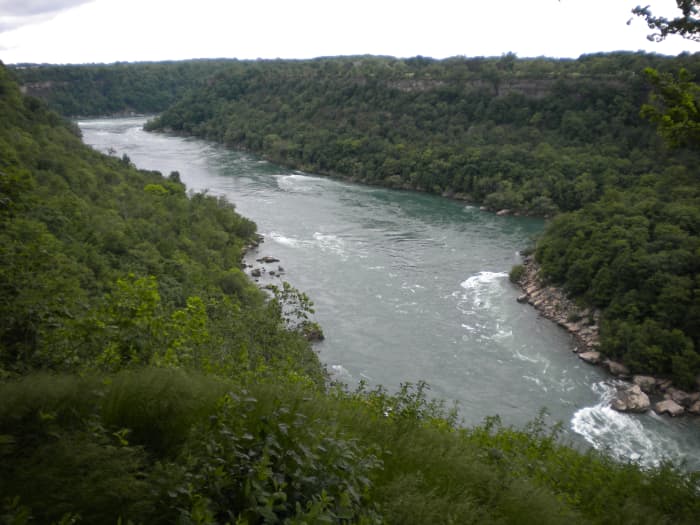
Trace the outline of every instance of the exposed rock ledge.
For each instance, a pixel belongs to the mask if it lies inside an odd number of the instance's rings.
[[[590,364],[604,366],[612,376],[628,379],[631,377],[629,369],[623,364],[605,358],[599,351],[599,326],[600,312],[593,309],[581,308],[568,298],[563,291],[553,286],[549,286],[542,282],[538,275],[539,267],[532,256],[523,259],[524,271],[517,284],[521,287],[524,293],[517,298],[518,302],[531,304],[543,317],[555,322],[572,334],[576,342],[575,351],[582,360]],[[657,413],[675,416],[686,414],[700,415],[700,392],[687,393],[673,387],[670,380],[644,376],[634,376],[632,384],[620,389],[616,398],[611,403],[612,408],[625,412],[643,412],[651,408]],[[658,402],[652,403],[648,396],[655,397]]]
[[[538,276],[539,266],[532,257],[526,257],[523,262],[524,272],[518,282],[524,293],[518,298],[518,302],[527,302],[538,310],[542,316],[557,323],[572,334],[576,342],[576,352],[582,354],[590,352],[596,352],[599,342],[598,322],[600,313],[596,310],[581,309],[563,293],[563,291],[553,286],[548,286],[543,283]],[[596,365],[598,360],[593,359]]]

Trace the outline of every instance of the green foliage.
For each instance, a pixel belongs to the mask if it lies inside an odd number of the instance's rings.
[[[676,34],[688,39],[696,41],[700,41],[700,21],[698,17],[700,9],[700,3],[696,0],[676,0],[677,7],[681,10],[682,15],[672,19],[661,16],[654,16],[651,11],[649,6],[644,7],[638,6],[631,11],[636,15],[643,17],[650,29],[659,31],[648,36],[648,40],[659,42],[664,40],[667,36]]]
[[[559,444],[559,427],[547,427],[543,415],[521,430],[503,427],[496,417],[470,429],[461,429],[449,411],[427,397],[427,385],[404,385],[396,394],[361,388],[351,393],[336,388],[329,395],[279,377],[248,382],[195,373],[147,368],[105,376],[31,374],[18,381],[0,383],[1,491],[6,497],[2,513],[10,520],[50,523],[72,516],[86,522],[185,523],[418,523],[694,523],[698,512],[697,476],[683,475],[669,466],[644,471],[630,464],[618,464],[595,452],[583,453]]]
[[[22,64],[11,71],[29,95],[44,99],[51,107],[68,116],[137,113],[155,113],[165,110],[187,91],[204,83],[208,77],[232,64],[234,60],[194,60],[175,62],[120,63],[109,65],[86,65],[64,66]]]
[[[664,174],[644,179],[639,186],[622,192],[610,191],[599,201],[573,213],[561,215],[554,220],[538,243],[536,256],[541,265],[543,274],[555,283],[561,284],[573,295],[603,310],[601,329],[601,349],[609,355],[624,360],[635,373],[649,373],[671,377],[680,387],[695,388],[695,379],[700,372],[700,334],[697,329],[698,296],[698,255],[700,251],[700,190],[695,173],[690,170],[667,170]]]
[[[321,385],[324,373],[303,335],[286,331],[278,305],[246,279],[239,267],[243,249],[255,235],[255,224],[239,216],[227,201],[198,193],[189,197],[175,175],[165,179],[157,172],[137,171],[128,159],[107,158],[82,145],[71,129],[36,99],[24,103],[3,68],[1,72],[3,117],[0,127],[2,186],[0,277],[0,375],[24,374],[36,369],[116,371],[150,364],[240,375],[272,364],[311,377]],[[309,304],[308,298],[297,292],[297,297]]]
[[[509,273],[509,280],[514,283],[518,283],[525,273],[525,267],[520,264],[512,267]]]
[[[687,70],[681,69],[678,74],[677,78],[670,74],[661,74],[652,68],[646,68],[645,73],[654,90],[650,96],[650,103],[642,106],[641,115],[656,124],[660,136],[664,138],[668,145],[675,148],[686,147],[700,149],[700,86],[693,82],[693,78]]]

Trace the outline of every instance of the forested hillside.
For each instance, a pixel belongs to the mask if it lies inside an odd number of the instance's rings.
[[[280,303],[256,289],[238,269],[242,248],[254,238],[255,226],[235,213],[230,203],[204,195],[187,195],[175,172],[168,177],[135,169],[126,158],[106,157],[82,145],[74,128],[34,98],[23,97],[0,65],[0,402],[0,515],[3,523],[422,523],[694,523],[700,510],[696,477],[664,467],[644,472],[633,465],[620,465],[596,453],[582,454],[557,442],[557,429],[547,430],[538,419],[522,431],[502,427],[495,418],[476,428],[461,429],[453,415],[427,399],[424,385],[406,386],[394,396],[381,390],[349,392],[325,385],[323,371],[303,335],[285,321]],[[307,302],[288,289],[289,306],[303,307]]]
[[[45,99],[53,109],[66,116],[98,116],[133,112],[144,114],[158,113],[165,110],[191,89],[204,84],[209,77],[231,64],[233,60],[213,59],[172,62],[119,63],[108,65],[84,65],[64,66],[28,64],[15,66],[12,71],[21,85],[24,93]]]

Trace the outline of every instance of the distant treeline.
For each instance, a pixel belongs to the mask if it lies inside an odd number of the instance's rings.
[[[66,116],[98,116],[131,113],[149,114],[158,113],[165,110],[189,90],[201,85],[211,76],[231,64],[232,60],[214,59],[173,62],[116,63],[108,65],[96,64],[65,66],[26,64],[13,65],[12,73],[21,85],[25,94],[42,98],[55,110]]]

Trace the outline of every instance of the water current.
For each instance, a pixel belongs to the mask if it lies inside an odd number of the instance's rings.
[[[176,170],[189,189],[227,197],[241,214],[254,220],[266,241],[246,259],[251,264],[266,254],[279,259],[261,278],[263,282],[285,280],[308,294],[315,303],[316,319],[323,327],[327,339],[316,346],[321,359],[335,378],[354,386],[361,380],[393,390],[403,382],[427,381],[432,395],[457,404],[465,425],[481,423],[485,417],[498,414],[505,424],[524,425],[545,408],[551,421],[564,423],[566,440],[577,446],[604,449],[618,458],[654,465],[665,459],[686,463],[686,468],[700,469],[700,422],[689,418],[673,420],[650,413],[642,415],[620,414],[607,407],[616,383],[599,369],[583,363],[572,353],[573,341],[563,329],[540,317],[532,307],[515,302],[519,291],[508,280],[507,271],[519,261],[518,251],[530,245],[545,223],[537,218],[499,217],[469,205],[434,196],[356,185],[283,168],[245,153],[228,150],[209,141],[143,132],[144,118],[80,120],[84,141],[100,151],[127,156],[140,168],[160,171],[166,175]]]

